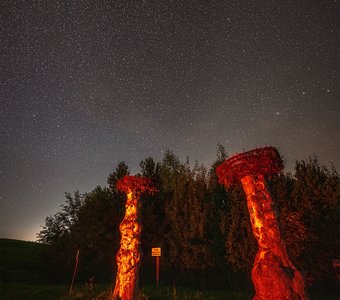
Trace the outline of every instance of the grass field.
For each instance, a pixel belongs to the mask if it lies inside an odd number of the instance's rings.
[[[44,281],[45,279],[41,272],[42,271],[42,267],[39,259],[39,255],[44,246],[44,245],[37,243],[6,239],[0,239],[0,243],[1,275],[1,281],[7,282],[11,282],[34,283]]]
[[[1,281],[0,290],[0,299],[3,300],[58,300],[64,300],[79,299],[88,300],[92,299],[105,300],[111,285],[95,285],[92,293],[83,285],[76,285],[74,289],[74,293],[72,297],[68,296],[69,285],[54,284],[48,280],[44,274],[43,267],[40,262],[39,255],[44,246],[38,243],[21,241],[6,239],[0,239],[0,277]],[[223,300],[221,299],[240,300],[251,299],[251,294],[244,291],[231,292],[223,291],[202,291],[173,286],[169,287],[164,286],[157,288],[153,286],[142,286],[140,290],[139,300],[188,300],[192,299],[199,300]],[[331,295],[326,292],[314,291],[309,294],[311,294],[310,300],[340,300],[339,295]]]
[[[44,245],[38,243],[21,241],[8,239],[0,239],[0,275],[1,283],[0,290],[1,300],[40,299],[52,300],[53,299],[59,299],[67,290],[67,286],[54,285],[48,282],[43,270],[39,256],[41,251],[44,247]]]
[[[38,243],[6,239],[0,239],[1,284],[0,289],[1,300],[41,299],[48,300],[54,300],[58,299],[62,300],[73,299],[95,299],[97,295],[105,295],[111,286],[95,285],[93,293],[91,293],[86,289],[85,285],[76,285],[74,288],[74,297],[68,297],[69,285],[59,285],[49,282],[44,274],[39,255],[44,246]],[[140,295],[140,299],[146,300],[167,299],[198,299],[196,300],[205,299],[249,299],[250,295],[240,292],[227,294],[225,291],[210,291],[210,292],[187,289],[179,287],[162,287],[158,288],[151,286],[141,287]]]

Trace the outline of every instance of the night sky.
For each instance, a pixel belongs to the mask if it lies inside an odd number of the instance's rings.
[[[322,163],[340,169],[339,100],[336,89],[337,71],[337,5],[336,1],[90,1],[32,1],[2,0],[0,6],[1,87],[0,112],[0,237],[34,240],[46,216],[56,213],[65,200],[64,192],[88,192],[98,185],[106,186],[106,179],[120,161],[126,161],[133,174],[139,171],[139,161],[149,156],[159,161],[169,148],[184,161],[188,154],[191,162],[198,161],[209,168],[216,156],[217,143],[223,144],[229,155],[256,147],[271,145],[277,147],[285,159],[287,171],[292,171],[295,160],[307,159],[314,152]]]

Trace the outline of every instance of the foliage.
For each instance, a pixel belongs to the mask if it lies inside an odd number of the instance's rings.
[[[46,244],[48,246],[42,252],[42,256],[46,263],[46,269],[49,270],[52,277],[57,278],[69,273],[71,268],[72,258],[74,250],[74,244],[72,241],[73,228],[77,221],[79,216],[78,215],[79,210],[82,205],[85,196],[76,191],[73,197],[68,193],[65,194],[66,198],[65,204],[61,206],[61,211],[52,216],[47,217],[43,228],[37,235],[37,240],[42,243]]]
[[[114,268],[114,259],[118,249],[120,237],[119,233],[117,229],[122,218],[122,212],[113,200],[110,189],[98,187],[87,195],[78,213],[78,221],[74,226],[72,232],[72,242],[74,245],[74,255],[77,249],[80,249],[80,256],[79,271],[85,279],[93,276],[97,279],[103,276],[110,278]]]
[[[80,207],[82,203],[84,195],[81,195],[79,191],[74,192],[74,196],[73,198],[69,192],[65,194],[66,199],[66,204],[61,206],[62,210],[53,216],[46,217],[45,224],[42,229],[37,235],[37,240],[42,243],[50,245],[55,243],[62,239],[64,235],[68,235],[71,231],[71,227],[76,223],[78,215],[77,214]]]
[[[183,273],[189,274],[193,282],[195,276],[212,271],[218,274],[228,274],[226,279],[231,287],[234,274],[231,269],[237,272],[248,272],[252,267],[257,245],[252,233],[244,192],[239,184],[226,189],[217,182],[216,169],[227,157],[224,147],[219,144],[216,160],[209,170],[196,162],[192,167],[188,160],[184,163],[170,151],[167,151],[161,161],[157,163],[151,156],[140,162],[141,175],[151,180],[158,192],[152,195],[146,194],[141,197],[142,221],[142,269],[144,282],[152,280],[154,263],[151,253],[151,247],[162,247],[162,268],[180,271],[166,280],[170,283],[181,277]],[[274,199],[282,232],[290,257],[309,279],[312,281],[336,279],[336,274],[331,262],[338,256],[339,240],[337,234],[339,210],[340,188],[339,175],[334,168],[329,169],[321,165],[315,157],[305,161],[296,162],[295,174],[281,174],[273,176],[268,181],[269,189]],[[119,225],[124,214],[125,195],[117,190],[116,185],[119,179],[129,174],[128,166],[122,161],[108,177],[108,188],[98,187],[91,192],[83,195],[78,192],[66,195],[66,203],[56,215],[47,217],[44,227],[38,235],[38,240],[48,245],[44,251],[44,257],[50,267],[52,274],[63,276],[72,272],[76,250],[80,249],[79,277],[85,279],[94,275],[96,279],[112,280],[115,266],[115,256],[119,248]],[[211,276],[203,281],[213,280]]]
[[[301,268],[307,271],[307,275],[310,282],[321,278],[326,279],[335,275],[334,268],[332,265],[332,260],[338,258],[340,246],[340,240],[337,228],[339,229],[340,201],[340,179],[339,175],[334,168],[331,170],[319,164],[318,160],[314,157],[306,161],[297,162],[295,170],[294,183],[292,194],[292,201],[296,210],[300,213],[302,222],[304,225],[306,233],[301,242],[301,247],[303,250],[297,258],[301,264]]]
[[[117,166],[116,171],[109,175],[108,182],[111,189],[98,187],[88,194],[81,195],[79,192],[75,192],[72,198],[70,194],[66,194],[66,203],[62,206],[62,210],[53,216],[48,217],[42,231],[38,235],[38,241],[48,244],[48,246],[43,253],[43,258],[46,262],[51,276],[55,279],[61,279],[71,275],[75,261],[75,255],[78,249],[80,250],[79,277],[85,279],[93,276],[97,279],[103,278],[107,279],[112,277],[113,270],[115,267],[115,255],[118,250],[120,237],[118,227],[124,213],[124,196],[116,190],[114,184],[122,177],[129,173],[127,165],[123,162]]]
[[[107,182],[112,192],[114,192],[116,191],[116,187],[117,181],[125,176],[130,174],[128,166],[126,165],[124,161],[122,162],[120,162],[113,173],[109,175]]]
[[[255,255],[257,251],[257,244],[252,232],[251,226],[244,193],[240,183],[228,190],[227,198],[229,203],[230,208],[227,213],[222,216],[221,223],[221,229],[225,236],[226,254],[226,258],[230,265],[236,270],[240,270],[247,271],[249,274],[252,267]]]
[[[150,254],[152,247],[163,247],[163,242],[162,244],[165,223],[164,220],[165,216],[164,207],[164,202],[162,199],[162,194],[160,191],[152,195],[148,193],[143,194],[141,198],[141,217],[143,228],[141,238],[141,245],[144,255],[142,258],[142,266],[145,265],[151,266],[153,262]],[[140,162],[141,172],[142,176],[151,180],[155,188],[159,191],[161,186],[160,177],[160,163],[156,163],[151,156]]]
[[[214,263],[209,247],[210,242],[207,230],[208,215],[209,209],[205,197],[207,193],[207,179],[205,167],[197,165],[191,170],[188,164],[181,164],[178,158],[171,153],[167,153],[161,164],[161,181],[166,183],[165,210],[165,215],[168,225],[165,235],[168,259],[172,266],[182,269],[192,270],[205,269]]]

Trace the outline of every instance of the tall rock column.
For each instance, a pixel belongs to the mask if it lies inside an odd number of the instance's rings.
[[[140,238],[142,227],[140,222],[139,203],[140,196],[144,192],[154,192],[155,190],[148,179],[134,176],[126,176],[119,180],[116,185],[118,191],[124,192],[127,196],[125,208],[126,209],[124,218],[120,225],[121,239],[120,248],[116,256],[116,260],[118,268],[114,292],[111,296],[112,300],[118,299],[125,300],[133,300],[137,298],[139,268],[141,255],[140,242]]]
[[[255,289],[255,293],[254,300],[266,300],[270,299],[277,300],[297,300],[308,299],[305,292],[304,280],[301,274],[293,264],[290,259],[287,253],[285,244],[281,236],[273,204],[273,201],[266,187],[265,180],[265,176],[276,174],[283,169],[282,161],[278,152],[274,147],[265,147],[238,154],[228,159],[219,166],[216,171],[220,182],[227,188],[238,180],[241,181],[247,200],[247,205],[250,217],[253,233],[258,243],[258,249],[252,270],[251,276]]]

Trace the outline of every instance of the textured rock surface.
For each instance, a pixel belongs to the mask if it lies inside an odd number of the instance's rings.
[[[281,237],[273,206],[273,202],[266,188],[263,176],[244,176],[241,180],[247,199],[247,204],[254,235],[257,240],[259,248],[255,258],[251,276],[256,291],[255,300],[274,299],[307,299],[305,292],[304,281],[301,274],[292,263],[287,253],[284,242]]]
[[[305,292],[304,280],[301,274],[293,264],[288,256],[284,241],[282,240],[273,205],[273,201],[265,185],[265,176],[275,174],[279,172],[283,169],[282,161],[278,152],[274,147],[265,147],[238,154],[228,159],[223,163],[216,170],[220,183],[225,185],[226,189],[240,179],[247,198],[247,204],[254,236],[257,240],[259,249],[256,255],[251,275],[255,290],[254,300],[283,300],[308,299]]]
[[[117,265],[118,267],[114,292],[111,296],[111,299],[133,300],[137,297],[138,281],[138,277],[141,253],[140,244],[141,226],[138,208],[140,195],[144,192],[154,192],[151,182],[147,179],[133,176],[126,176],[117,182],[117,190],[121,191],[126,193],[127,197],[125,208],[125,215],[123,220],[120,225],[121,239],[120,248],[116,256]]]

